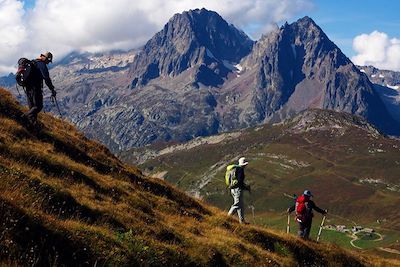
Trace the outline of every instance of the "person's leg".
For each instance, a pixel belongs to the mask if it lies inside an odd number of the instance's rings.
[[[304,237],[302,238],[306,239],[309,239],[310,233],[312,222],[311,218],[310,221],[305,224],[304,229]]]
[[[244,213],[244,208],[243,191],[242,189],[238,189],[239,193],[238,196],[239,198],[237,211],[240,223],[241,223],[245,222]]]
[[[30,109],[27,114],[32,123],[36,123],[38,113],[42,110],[43,106],[43,97],[42,93],[41,88],[31,88],[34,90],[30,90],[29,95],[30,93],[29,102],[31,103],[28,103],[30,107]]]
[[[26,90],[27,103],[28,103],[29,110],[33,108],[32,107],[34,106],[33,94],[34,96],[33,91],[34,89],[31,87],[27,87]],[[30,112],[28,111],[26,114],[27,114]]]
[[[232,215],[239,207],[239,201],[240,203],[239,194],[237,190],[239,188],[234,188],[236,189],[231,189],[231,194],[233,198],[233,203],[228,213],[228,215]]]
[[[304,233],[305,227],[304,223],[300,222],[298,222],[299,229],[298,232],[298,236],[302,238],[304,238]]]
[[[235,211],[237,211],[240,223],[244,222],[244,213],[243,194],[243,190],[239,188],[234,188],[236,189],[231,189],[231,193],[233,197],[234,202],[231,207],[228,213],[228,215],[232,215]]]

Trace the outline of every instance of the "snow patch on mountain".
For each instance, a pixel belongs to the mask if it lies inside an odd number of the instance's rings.
[[[386,84],[386,87],[388,87],[392,89],[399,90],[400,88],[400,87],[398,84],[397,86]]]

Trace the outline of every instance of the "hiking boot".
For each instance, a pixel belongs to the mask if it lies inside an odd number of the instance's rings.
[[[26,123],[26,126],[27,130],[33,133],[38,133],[43,128],[43,124],[38,121],[38,120],[33,118],[26,114],[25,114],[21,117],[23,117]]]

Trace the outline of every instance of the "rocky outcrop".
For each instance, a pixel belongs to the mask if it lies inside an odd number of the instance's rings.
[[[156,34],[152,39],[148,41],[130,69],[130,75],[132,79],[132,87],[143,86],[149,83],[153,79],[160,77],[174,77],[191,68],[195,68],[194,83],[202,83],[207,86],[220,86],[230,71],[229,66],[230,63],[237,63],[242,58],[250,52],[253,43],[248,36],[228,23],[215,12],[204,9],[197,9],[174,15],[161,31]]]
[[[365,73],[373,84],[376,91],[380,96],[387,109],[393,118],[400,124],[400,72],[398,72],[387,70],[380,70],[371,66],[358,66],[361,72]]]
[[[372,66],[357,66],[360,70],[362,72],[366,74],[371,82],[375,84],[377,84],[391,88],[391,89],[400,90],[400,72],[395,71],[385,70],[378,69]]]

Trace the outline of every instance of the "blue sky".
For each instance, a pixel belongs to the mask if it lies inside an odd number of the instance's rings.
[[[35,4],[35,0],[25,0],[23,1],[24,3],[24,8],[28,9],[33,8]]]
[[[313,0],[315,6],[313,10],[309,12],[303,13],[303,15],[308,14],[341,49],[349,57],[354,56],[354,52],[352,48],[352,42],[354,37],[364,33],[370,33],[376,30],[387,33],[390,37],[395,37],[400,38],[400,0],[337,0]]]

